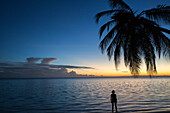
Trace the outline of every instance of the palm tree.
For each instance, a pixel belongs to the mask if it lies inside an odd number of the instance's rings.
[[[113,56],[114,59],[116,68],[117,68],[120,62],[120,58],[123,54],[124,58],[124,62],[126,67],[129,67],[130,73],[136,76],[140,73],[140,68],[142,61],[142,59],[144,59],[146,66],[148,74],[153,74],[157,72],[155,60],[156,58],[156,54],[157,52],[159,58],[161,57],[161,53],[164,56],[168,56],[170,59],[170,40],[164,33],[170,34],[170,30],[163,28],[158,25],[158,21],[159,22],[167,24],[170,24],[170,6],[160,5],[159,5],[155,8],[154,8],[137,13],[137,12],[132,10],[123,0],[109,0],[110,5],[112,9],[110,10],[101,12],[96,15],[96,22],[98,23],[100,18],[103,16],[109,16],[110,20],[101,27],[99,31],[99,38],[101,39],[102,35],[105,30],[107,30],[107,34],[105,35],[101,41],[99,46],[103,54],[105,50],[110,61]]]

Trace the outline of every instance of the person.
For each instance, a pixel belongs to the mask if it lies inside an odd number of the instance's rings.
[[[112,113],[114,110],[114,106],[115,104],[116,113],[117,111],[117,98],[114,90],[112,90],[111,98],[110,98],[112,105]]]

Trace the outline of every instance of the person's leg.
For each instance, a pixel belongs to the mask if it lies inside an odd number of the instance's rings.
[[[112,113],[113,113],[114,109],[114,103],[112,103]]]
[[[117,103],[115,103],[115,108],[117,113]]]

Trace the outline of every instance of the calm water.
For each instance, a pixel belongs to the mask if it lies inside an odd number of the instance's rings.
[[[4,113],[6,112],[29,113],[38,113],[58,112],[62,113],[63,112],[75,113],[84,112],[111,112],[110,94],[112,89],[115,89],[117,95],[118,101],[118,112],[151,112],[166,111],[170,111],[170,79],[166,78],[162,79],[163,78],[155,79],[136,79],[130,78],[132,79],[126,78],[105,78],[101,79],[97,78],[95,79],[5,79],[0,79],[0,111]]]

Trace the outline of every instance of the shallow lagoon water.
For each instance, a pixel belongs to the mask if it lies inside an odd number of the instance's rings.
[[[62,113],[67,112],[72,113],[95,112],[93,113],[100,112],[111,112],[110,94],[113,89],[115,90],[117,95],[118,101],[118,112],[140,112],[142,113],[147,112],[151,112],[170,111],[170,78],[155,78],[151,79],[145,78],[140,78],[136,79],[132,78],[88,78],[84,79],[78,78],[80,79],[0,79],[0,112],[16,112],[22,113],[26,112],[33,113],[41,112],[45,113],[54,112]]]

